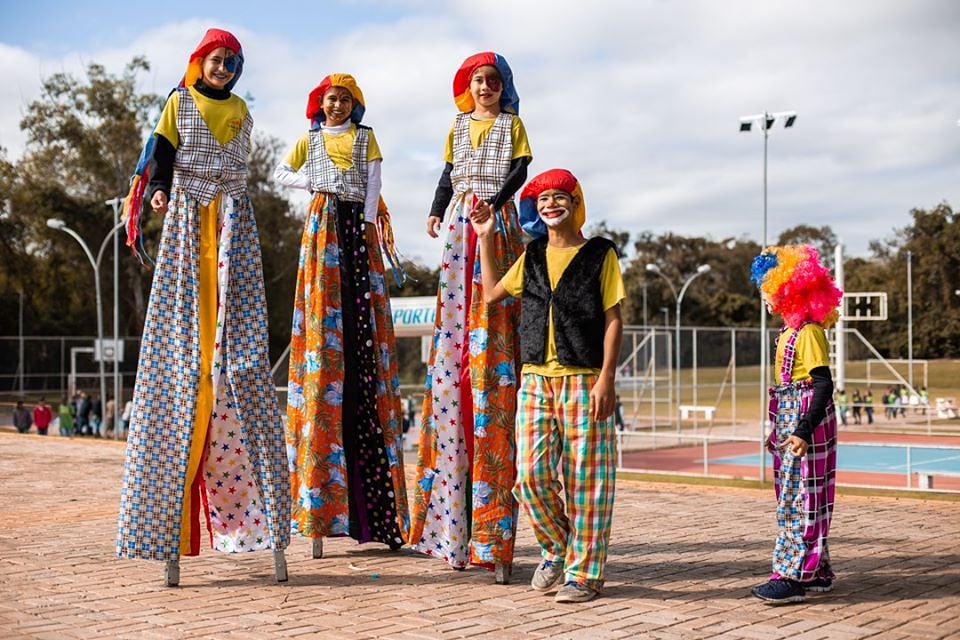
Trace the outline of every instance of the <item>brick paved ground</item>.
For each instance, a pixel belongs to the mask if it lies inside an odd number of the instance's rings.
[[[105,637],[166,638],[186,637],[436,638],[722,638],[883,639],[960,637],[960,503],[840,496],[834,525],[833,554],[840,578],[835,591],[797,606],[770,608],[747,594],[767,570],[773,530],[770,495],[762,491],[626,482],[619,483],[606,596],[584,605],[559,605],[527,585],[536,560],[531,532],[522,522],[514,584],[500,587],[486,571],[454,572],[432,558],[328,539],[324,560],[311,560],[307,541],[297,539],[288,551],[290,581],[285,586],[274,583],[270,553],[232,556],[210,552],[182,561],[181,588],[162,587],[162,564],[115,559],[113,551],[118,488],[123,454],[122,444],[1,433],[0,450],[0,637],[75,638]]]

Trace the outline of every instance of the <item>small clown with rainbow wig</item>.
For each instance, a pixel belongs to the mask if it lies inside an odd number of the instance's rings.
[[[401,447],[401,410],[393,325],[383,257],[390,259],[392,240],[388,214],[380,196],[382,155],[372,128],[361,124],[367,106],[354,76],[336,72],[325,77],[308,95],[306,109],[309,128],[273,174],[282,185],[309,190],[312,196],[301,239],[290,348],[287,441],[293,499],[292,530],[312,540],[314,558],[322,557],[322,538],[348,536],[362,543],[374,541],[399,549],[409,524]],[[386,250],[381,254],[380,235],[384,236]]]
[[[159,121],[144,150],[125,206],[129,246],[137,247],[142,200],[147,194],[154,212],[165,215],[140,350],[122,484],[117,553],[123,557],[167,561],[167,585],[179,583],[179,557],[197,555],[204,544],[222,552],[274,551],[278,582],[287,580],[283,551],[289,543],[290,488],[287,471],[283,427],[269,361],[267,315],[258,232],[247,184],[253,122],[245,102],[231,91],[243,71],[244,55],[237,37],[222,29],[210,29],[190,56],[182,82],[168,97]]]
[[[822,593],[832,590],[834,577],[829,558],[828,537],[834,502],[836,462],[837,418],[832,398],[833,386],[829,365],[829,349],[826,332],[839,318],[838,306],[843,296],[829,271],[820,261],[818,251],[809,245],[767,247],[752,263],[751,279],[758,287],[769,311],[782,317],[784,324],[777,341],[775,367],[777,385],[770,387],[769,415],[773,428],[766,443],[774,461],[778,532],[772,557],[772,574],[768,581],[751,589],[754,595],[770,605],[805,601],[807,593]]]
[[[516,411],[518,341],[517,333],[518,305],[515,300],[492,306],[484,303],[475,235],[469,223],[471,212],[480,210],[497,220],[494,241],[497,268],[506,269],[523,251],[522,236],[513,195],[525,182],[531,153],[524,126],[519,117],[519,99],[514,86],[512,70],[502,55],[487,51],[467,57],[453,78],[453,98],[459,112],[448,133],[444,155],[445,164],[427,221],[427,232],[433,239],[445,234],[441,263],[434,338],[428,364],[411,528],[408,539],[413,548],[461,570],[471,564],[494,570],[497,583],[509,581],[516,526],[517,505],[511,493],[514,477],[514,418]]]

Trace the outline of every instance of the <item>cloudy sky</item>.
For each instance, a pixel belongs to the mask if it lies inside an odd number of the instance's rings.
[[[305,128],[304,109],[307,92],[330,72],[352,72],[368,100],[364,123],[374,127],[384,153],[384,195],[392,211],[402,252],[431,265],[439,258],[440,243],[426,237],[423,225],[440,171],[443,140],[453,116],[452,77],[464,56],[491,49],[505,56],[513,68],[534,156],[532,173],[562,165],[582,179],[589,219],[631,231],[761,239],[763,135],[738,132],[738,117],[763,111],[797,110],[795,128],[775,127],[769,138],[769,237],[794,224],[830,225],[847,245],[848,255],[865,255],[869,240],[886,238],[909,222],[909,209],[960,201],[960,3],[930,0],[767,1],[511,0],[344,0],[202,3],[65,2],[0,0],[0,144],[13,159],[23,152],[25,140],[18,126],[25,104],[38,96],[41,78],[60,70],[80,74],[87,64],[97,61],[118,74],[133,55],[147,55],[153,70],[142,78],[142,90],[165,94],[180,78],[188,55],[208,26],[228,28],[242,40],[247,63],[237,92],[250,94],[257,129],[292,144]]]

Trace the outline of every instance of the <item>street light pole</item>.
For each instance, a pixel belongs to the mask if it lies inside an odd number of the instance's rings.
[[[105,412],[106,394],[106,387],[105,370],[103,358],[103,314],[99,267],[104,251],[109,240],[124,224],[120,223],[113,227],[104,240],[95,259],[86,242],[61,219],[51,218],[47,220],[47,226],[53,229],[63,231],[78,241],[87,257],[94,271],[95,281],[95,291],[97,311],[97,325],[98,339],[101,346],[101,356],[99,360],[100,393],[101,403],[101,413]]]
[[[113,305],[114,373],[114,392],[113,433],[115,438],[119,438],[119,431],[122,400],[122,383],[119,373],[119,242],[119,233],[113,233],[113,251],[114,255],[113,270],[113,280],[114,284]],[[117,197],[106,201],[104,205],[111,206],[114,214],[113,221],[115,228],[120,222],[120,213],[124,198]]]
[[[692,281],[701,275],[708,273],[711,269],[710,264],[702,264],[698,266],[696,272],[686,279],[678,294],[670,279],[663,274],[658,265],[650,263],[645,266],[647,271],[657,274],[665,280],[674,296],[676,301],[675,314],[675,334],[676,402],[679,407],[681,401],[680,396],[681,389],[680,378],[680,359],[681,355],[680,344],[681,316],[681,303],[688,288]],[[680,413],[678,407],[676,415],[676,429],[679,435],[680,429]]]
[[[758,123],[763,133],[763,169],[762,208],[763,212],[761,252],[766,248],[768,241],[768,189],[767,185],[768,161],[768,144],[769,130],[779,117],[784,120],[784,129],[794,126],[797,116],[796,111],[770,112],[765,111],[759,114],[740,117],[740,132],[751,132],[753,123]],[[766,435],[767,411],[767,395],[769,351],[769,346],[767,336],[767,311],[766,306],[761,299],[760,322],[760,399],[761,416],[760,423],[761,461],[765,454],[764,444]],[[761,464],[761,482],[765,482],[765,464]]]

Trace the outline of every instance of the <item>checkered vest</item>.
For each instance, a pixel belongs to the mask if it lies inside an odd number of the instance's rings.
[[[243,197],[247,192],[247,161],[251,146],[252,117],[247,112],[240,130],[226,145],[222,145],[214,136],[198,109],[194,100],[187,88],[179,88],[179,102],[177,116],[177,126],[180,142],[175,158],[173,186],[181,188],[206,206],[221,191],[234,198]]]
[[[322,130],[311,131],[308,135],[308,155],[305,171],[310,180],[310,190],[336,194],[341,200],[364,203],[368,176],[367,158],[370,128],[357,125],[352,152],[352,165],[346,169],[339,168],[328,155],[323,140]]]
[[[455,194],[459,195],[471,189],[478,198],[490,200],[499,192],[509,171],[513,149],[511,136],[512,114],[501,112],[483,141],[476,150],[471,145],[469,132],[470,124],[470,113],[461,113],[457,115],[454,131],[453,150],[454,159],[451,180]]]

